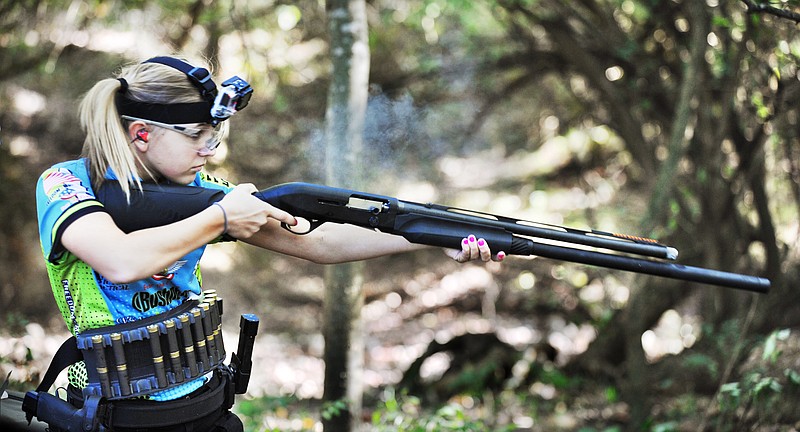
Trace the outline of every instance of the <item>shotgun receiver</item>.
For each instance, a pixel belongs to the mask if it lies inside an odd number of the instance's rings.
[[[307,183],[285,183],[254,193],[256,197],[293,215],[308,220],[308,228],[300,231],[284,225],[285,229],[299,235],[307,234],[326,222],[350,224],[402,236],[413,243],[460,249],[462,239],[472,234],[487,241],[493,251],[501,251],[513,255],[533,255],[566,261],[763,293],[769,290],[770,280],[759,277],[677,264],[669,261],[677,258],[678,250],[646,238],[593,230],[582,230],[509,218],[502,216],[434,204],[423,204],[400,200],[396,198]]]

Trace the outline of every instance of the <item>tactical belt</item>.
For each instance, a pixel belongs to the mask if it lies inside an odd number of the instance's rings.
[[[226,357],[221,329],[222,303],[210,289],[204,293],[203,302],[192,300],[166,313],[131,323],[100,328],[84,332],[76,336],[78,349],[82,352],[88,376],[88,383],[83,389],[84,397],[95,395],[111,400],[134,398],[177,387],[203,375],[221,366]]]
[[[232,354],[230,365],[223,364],[226,356],[221,334],[222,302],[213,290],[206,290],[202,302],[189,301],[170,312],[132,323],[93,330],[71,337],[60,347],[37,389],[26,393],[22,406],[29,423],[34,416],[49,425],[51,431],[103,432],[109,430],[137,430],[183,424],[182,429],[203,428],[221,419],[231,420],[224,414],[232,406],[235,395],[246,393],[252,368],[252,353],[260,319],[252,314],[242,314],[240,322],[240,333],[237,352]],[[61,370],[83,359],[87,366],[88,384],[81,390],[69,388],[69,402],[47,392]],[[208,382],[185,398],[159,402],[138,398],[159,391],[171,389],[213,371]],[[235,430],[241,430],[241,423],[237,418],[235,422],[239,425]]]
[[[115,430],[122,429],[142,429],[163,428],[182,424],[186,425],[204,422],[204,418],[210,416],[218,416],[232,407],[235,395],[232,374],[229,368],[221,367],[214,372],[207,383],[200,389],[192,393],[191,397],[161,402],[157,402],[139,399],[117,400],[105,406],[99,422],[108,426]],[[77,408],[82,408],[85,400],[81,399],[80,390],[69,387],[68,392],[68,401]]]

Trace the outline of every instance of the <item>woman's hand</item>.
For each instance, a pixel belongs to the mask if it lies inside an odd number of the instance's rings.
[[[247,239],[257,232],[272,219],[294,226],[298,221],[290,214],[271,205],[251,195],[258,190],[253,184],[248,183],[237,186],[221,200],[218,204],[223,210],[226,219],[227,233],[236,239]]]
[[[496,255],[492,255],[490,248],[487,242],[483,238],[478,239],[473,235],[468,236],[461,241],[462,248],[461,250],[453,249],[445,249],[446,254],[456,261],[462,263],[479,259],[485,262],[492,260],[497,261],[502,261],[506,255],[504,251],[499,251]]]

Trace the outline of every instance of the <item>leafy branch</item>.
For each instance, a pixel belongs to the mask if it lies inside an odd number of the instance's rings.
[[[763,2],[756,2],[752,0],[742,0],[747,7],[747,14],[761,13],[765,13],[793,21],[797,24],[800,24],[800,13],[795,12],[773,6],[771,4]]]

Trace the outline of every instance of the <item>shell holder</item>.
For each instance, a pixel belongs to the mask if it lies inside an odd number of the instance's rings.
[[[225,359],[221,330],[221,299],[214,299],[209,302],[188,301],[181,306],[167,313],[126,325],[119,325],[83,332],[77,336],[77,345],[83,354],[88,377],[88,384],[83,390],[84,396],[97,395],[112,400],[142,396],[178,386],[222,366]]]

